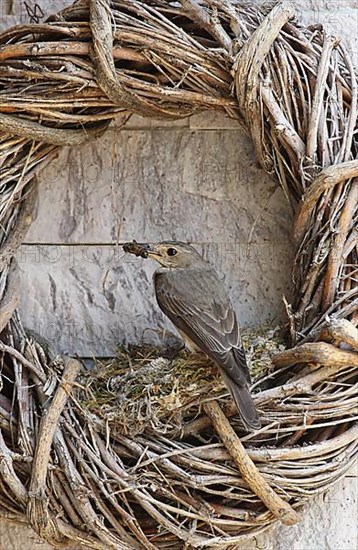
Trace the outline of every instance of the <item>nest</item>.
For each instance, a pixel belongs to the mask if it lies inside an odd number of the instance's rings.
[[[277,520],[290,525],[299,521],[303,504],[312,496],[326,490],[349,469],[357,455],[356,401],[357,397],[357,266],[356,201],[358,168],[356,134],[358,84],[350,57],[341,41],[318,28],[304,28],[295,21],[292,5],[283,3],[258,7],[221,0],[141,1],[79,1],[42,24],[17,26],[0,34],[0,120],[1,126],[0,269],[1,386],[0,403],[0,508],[3,516],[30,524],[44,539],[56,546],[75,543],[97,549],[226,548],[264,530]],[[156,408],[154,416],[145,410],[143,423],[133,427],[131,419],[142,403],[129,384],[120,410],[129,417],[116,424],[113,404],[107,401],[107,412],[93,387],[107,384],[105,377],[89,384],[80,377],[81,364],[75,359],[57,357],[42,340],[25,331],[16,309],[18,302],[18,278],[14,255],[32,219],[36,195],[36,176],[58,153],[62,145],[79,145],[100,135],[121,111],[124,120],[133,112],[146,116],[177,118],[207,109],[220,110],[238,121],[252,137],[260,164],[270,173],[275,173],[295,213],[294,234],[298,249],[293,267],[294,297],[287,309],[292,347],[275,354],[255,383],[255,402],[263,422],[260,431],[245,435],[234,407],[209,366],[201,371],[210,390],[210,398],[179,393],[174,398],[185,400],[183,410]],[[184,387],[187,375],[180,356],[173,360],[179,373],[179,387]],[[117,393],[118,380],[111,371],[104,395]],[[156,359],[155,371],[168,375],[168,363]],[[203,359],[185,358],[199,373]],[[143,359],[135,380],[140,383],[140,372],[154,361]],[[121,374],[130,382],[131,370]]]
[[[181,353],[173,355],[173,350],[132,346],[128,349],[120,347],[116,357],[107,363],[97,362],[95,372],[88,372],[81,382],[85,389],[78,397],[84,407],[108,423],[111,432],[120,433],[134,437],[147,431],[153,434],[172,435],[180,432],[182,425],[193,418],[201,409],[203,403],[216,399],[223,403],[230,402],[229,394],[215,364],[210,362],[203,354]],[[284,342],[280,334],[280,327],[264,326],[249,330],[244,330],[242,336],[251,373],[257,387],[263,384],[271,368],[271,356],[284,349]]]

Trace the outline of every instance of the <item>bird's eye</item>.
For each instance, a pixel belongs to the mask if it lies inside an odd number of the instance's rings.
[[[173,256],[177,254],[177,250],[174,248],[168,248],[167,253],[168,256]]]

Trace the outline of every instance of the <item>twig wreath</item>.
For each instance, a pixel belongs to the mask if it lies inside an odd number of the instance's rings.
[[[294,9],[287,3],[260,7],[220,0],[117,0],[80,0],[44,23],[17,26],[0,34],[1,216],[0,287],[1,361],[0,430],[0,513],[18,522],[27,522],[46,540],[56,546],[75,542],[94,549],[191,548],[226,548],[260,532],[276,521],[296,523],[306,499],[327,489],[349,469],[357,454],[358,431],[354,418],[357,395],[357,226],[357,81],[350,57],[340,39],[326,35],[321,28],[304,28],[294,21]],[[206,400],[175,433],[162,434],[148,430],[135,437],[111,432],[109,426],[84,409],[74,390],[81,366],[77,360],[52,358],[43,344],[24,331],[18,313],[18,277],[14,255],[31,221],[36,197],[36,175],[67,145],[79,145],[102,134],[119,111],[147,116],[173,118],[184,117],[205,109],[218,109],[240,122],[252,137],[260,164],[270,173],[275,173],[295,212],[294,235],[298,246],[293,268],[294,300],[287,308],[293,347],[273,357],[273,371],[254,398],[264,425],[255,435],[240,437],[243,433],[230,401]]]

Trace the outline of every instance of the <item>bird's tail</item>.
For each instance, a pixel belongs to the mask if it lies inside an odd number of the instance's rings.
[[[232,395],[243,423],[247,431],[253,431],[259,429],[261,425],[253,400],[248,387],[246,386],[241,386],[237,384],[231,379],[220,369],[226,383]]]

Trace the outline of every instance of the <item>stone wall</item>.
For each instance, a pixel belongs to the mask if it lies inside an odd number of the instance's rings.
[[[41,177],[41,191],[37,217],[18,256],[22,274],[22,311],[24,322],[55,344],[62,351],[88,356],[113,354],[118,341],[159,342],[170,337],[175,330],[160,312],[155,302],[151,276],[156,266],[150,262],[125,255],[119,243],[134,239],[151,242],[173,239],[192,242],[215,266],[230,292],[242,323],[255,324],[271,319],[282,320],[284,313],[282,294],[290,295],[290,263],[293,255],[290,237],[291,217],[286,199],[276,183],[257,166],[251,144],[234,122],[219,116],[203,114],[175,123],[152,122],[135,116],[120,130],[120,120],[99,140],[78,150],[68,147]]]
[[[220,115],[204,113],[175,123],[146,120],[134,115],[121,129],[122,119],[118,119],[101,139],[80,149],[65,148],[59,157],[40,177],[40,198],[37,217],[18,255],[22,281],[21,314],[26,325],[46,337],[61,352],[78,353],[84,357],[112,355],[119,342],[133,341],[157,343],[175,337],[175,331],[163,317],[155,303],[151,279],[154,268],[149,262],[124,256],[119,244],[132,239],[151,241],[166,239],[189,240],[214,264],[230,293],[242,325],[283,320],[282,295],[290,296],[290,268],[293,252],[290,236],[292,217],[285,198],[275,182],[257,165],[251,144],[236,123]],[[306,510],[303,521],[293,528],[274,527],[271,531],[242,545],[239,549],[318,550],[353,550],[357,545],[356,513],[357,503],[357,472],[353,471],[326,495],[319,497]],[[335,2],[320,0],[293,2],[306,23],[323,23],[332,33],[345,37],[358,67],[358,15],[354,0]],[[48,549],[31,530],[2,521],[0,525],[0,550],[17,550]],[[0,4],[0,28],[30,20],[24,3],[17,0],[2,0]],[[71,3],[63,0],[37,2],[45,15]],[[28,0],[33,14],[42,16],[34,1]]]

